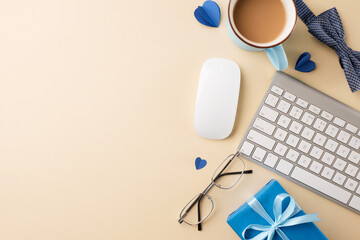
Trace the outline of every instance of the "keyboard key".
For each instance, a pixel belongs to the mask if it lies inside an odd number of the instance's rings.
[[[272,135],[275,129],[275,126],[271,124],[266,121],[259,118],[256,118],[255,123],[254,121],[253,127],[269,135]]]
[[[307,171],[302,169],[299,167],[295,167],[293,173],[292,171],[291,177],[314,189],[315,189],[345,204],[348,202],[351,196],[351,193],[325,180]],[[359,207],[360,205],[360,199],[359,201]]]
[[[296,96],[288,92],[285,92],[284,97],[286,99],[292,102],[294,102],[296,98]]]
[[[254,152],[253,156],[252,157],[256,160],[260,162],[262,162],[262,161],[264,158],[266,154],[266,151],[262,149],[259,147],[257,147]]]
[[[339,171],[343,171],[345,167],[346,163],[344,160],[337,158],[333,166],[335,168],[339,170]]]
[[[320,108],[314,105],[310,105],[309,110],[313,113],[318,114],[316,115],[320,114],[321,110]]]
[[[315,116],[307,112],[306,111],[301,120],[303,123],[304,123],[308,125],[312,125],[313,122],[315,118]]]
[[[298,147],[299,150],[305,153],[308,153],[309,149],[310,151],[311,145],[311,144],[303,140],[302,139]]]
[[[318,132],[315,136],[314,140],[313,141],[314,143],[320,146],[323,146],[327,138],[323,135],[319,133]]]
[[[321,175],[322,176],[330,180],[332,177],[335,171],[333,169],[326,167],[325,167]]]
[[[333,179],[334,182],[340,185],[343,185],[344,181],[345,183],[346,177],[346,176],[338,172],[337,171]]]
[[[327,127],[327,128],[325,132],[326,134],[334,138],[335,138],[336,135],[339,129],[331,124]]]
[[[299,141],[299,138],[291,134],[290,134],[286,142],[287,144],[293,147],[297,147],[296,146]]]
[[[275,138],[281,141],[284,141],[288,133],[284,130],[283,130],[280,128],[278,128],[275,133],[274,136]]]
[[[265,164],[270,167],[273,168],[274,168],[274,167],[278,160],[278,157],[274,155],[271,153],[269,153],[266,158],[264,162],[264,164]]]
[[[329,121],[331,121],[333,117],[333,115],[325,111],[323,111],[321,115],[323,118]]]
[[[353,136],[350,141],[349,144],[349,146],[357,150],[358,148],[359,150],[360,144],[360,139],[354,136]]]
[[[319,131],[323,131],[325,128],[327,124],[325,121],[319,118],[317,118],[313,126],[313,127]]]
[[[358,128],[355,126],[349,123],[346,125],[346,130],[350,131],[350,132],[355,134],[357,132]]]
[[[301,134],[301,136],[308,140],[311,140],[315,132],[315,131],[307,127],[306,126]]]
[[[284,156],[285,152],[286,152],[288,147],[287,147],[284,145],[280,143],[278,143],[275,148],[274,151],[276,153],[280,155],[280,156]]]
[[[289,149],[288,154],[287,152],[286,158],[292,161],[292,162],[296,162],[297,159],[299,155],[299,152],[296,151],[292,149]]]
[[[318,172],[319,174],[321,170],[323,166],[324,165],[316,161],[313,161],[309,169],[314,172],[318,174]]]
[[[335,124],[341,127],[344,127],[345,125],[345,121],[337,117],[335,117],[335,119],[333,121]]]
[[[273,110],[266,106],[263,106],[260,111],[259,114],[261,116],[273,122],[275,122],[276,119],[279,113]]]
[[[348,141],[351,135],[348,133],[342,130],[341,130],[337,138],[338,140],[346,144]]]
[[[304,167],[305,168],[307,168],[309,165],[311,161],[311,159],[303,155],[302,155],[299,160],[298,163],[300,165]]]
[[[283,115],[281,115],[277,123],[279,125],[285,128],[287,128],[291,120],[289,120],[291,119]]]
[[[308,102],[300,98],[298,98],[296,102],[296,104],[297,104],[302,107],[305,108],[307,108],[308,104]]]
[[[304,111],[299,108],[295,106],[293,106],[289,114],[290,116],[296,119],[299,119],[303,112]]]
[[[282,99],[278,105],[277,109],[284,113],[287,113],[291,105],[291,104],[283,100]]]
[[[325,148],[330,151],[333,152],[335,151],[338,145],[339,144],[331,139],[328,139],[327,144],[326,142]]]
[[[272,139],[262,134],[257,132],[258,131],[250,130],[249,135],[248,133],[247,139],[248,139],[270,150],[272,150],[273,146],[275,145],[275,141]]]
[[[360,160],[360,154],[356,152],[352,151],[351,154],[350,154],[348,159],[352,162],[356,164],[358,164]]]
[[[254,147],[254,145],[246,141],[245,140],[240,150],[240,152],[248,156],[250,156],[251,153]]]
[[[265,103],[273,107],[275,107],[279,99],[279,98],[271,94],[269,94],[265,101]]]
[[[344,186],[346,186],[344,187],[350,190],[350,191],[354,191],[356,187],[358,184],[359,183],[354,180],[349,178],[348,178]]]
[[[303,125],[295,121],[294,120],[290,126],[289,130],[297,134],[299,134],[303,126]]]
[[[360,199],[359,197],[354,195],[349,204],[349,206],[359,211],[360,211]]]
[[[320,158],[323,152],[323,150],[315,146],[313,146],[312,151],[311,149],[310,156],[311,156],[317,159],[321,159]]]
[[[271,89],[271,91],[279,95],[282,95],[283,91],[283,89],[275,85],[273,85]]]
[[[321,161],[329,165],[333,165],[332,164],[335,158],[335,156],[329,153],[325,152],[325,153],[322,158]]]
[[[350,151],[350,149],[342,145],[338,148],[338,149],[336,153],[342,157],[345,158],[347,157]]]
[[[359,172],[356,178],[359,180],[360,180],[360,172]]]
[[[356,174],[359,169],[359,168],[351,164],[348,164],[347,169],[346,167],[345,173],[353,177],[355,177]]]
[[[279,162],[279,163],[276,168],[276,170],[277,170],[285,174],[286,175],[288,175],[292,169],[293,168],[293,164],[286,161],[282,159]]]

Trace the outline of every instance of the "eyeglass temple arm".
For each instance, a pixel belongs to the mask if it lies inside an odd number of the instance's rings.
[[[198,225],[198,231],[201,231],[202,229],[202,225],[200,221],[201,221],[201,214],[200,210],[201,208],[200,206],[202,197],[204,196],[202,195],[201,194],[198,202],[198,222],[200,222]]]
[[[235,172],[231,172],[222,174],[218,174],[215,178],[214,181],[215,181],[220,178],[224,176],[230,175],[243,174],[250,174],[254,171],[250,170],[244,170],[246,171]]]

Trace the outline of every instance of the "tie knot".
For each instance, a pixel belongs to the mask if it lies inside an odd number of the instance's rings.
[[[340,58],[347,57],[352,53],[352,50],[346,43],[342,38],[340,41],[337,41],[337,45],[335,46],[335,50],[338,55]]]

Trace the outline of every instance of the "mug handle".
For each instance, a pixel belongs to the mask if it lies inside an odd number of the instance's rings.
[[[288,62],[287,57],[283,48],[281,44],[271,48],[266,48],[265,51],[268,57],[275,68],[276,70],[281,71],[285,70],[288,66]]]

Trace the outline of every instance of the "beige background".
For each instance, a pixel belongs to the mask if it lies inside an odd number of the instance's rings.
[[[17,0],[9,1],[1,0],[0,8],[0,239],[8,240],[111,239],[239,239],[226,222],[227,216],[272,178],[276,178],[308,213],[318,213],[322,221],[317,225],[331,239],[355,239],[360,237],[360,216],[248,161],[247,166],[255,171],[232,190],[213,189],[210,193],[216,204],[215,212],[205,224],[202,232],[177,222],[179,212],[187,201],[209,183],[212,172],[224,157],[235,150],[268,86],[275,71],[264,53],[249,53],[236,48],[227,35],[225,26],[227,1],[218,0],[222,12],[220,28],[209,28],[201,25],[193,18],[193,10],[204,1],[179,1],[157,0],[150,1],[80,0]],[[238,63],[242,71],[241,91],[235,127],[230,137],[220,141],[207,140],[197,136],[193,128],[193,114],[199,74],[202,63],[210,57],[222,57],[231,59]],[[289,58],[289,67],[286,72],[360,111],[360,93],[351,94],[335,53],[310,35],[300,19],[294,32],[284,45]],[[313,1],[307,0],[308,4],[317,14],[333,6],[338,8],[345,27],[347,44],[355,49],[360,49],[359,3],[351,0]],[[303,51],[310,51],[318,67],[313,73],[301,73],[294,70],[296,59]],[[208,164],[203,170],[195,171],[194,159],[198,156],[208,159]]]

